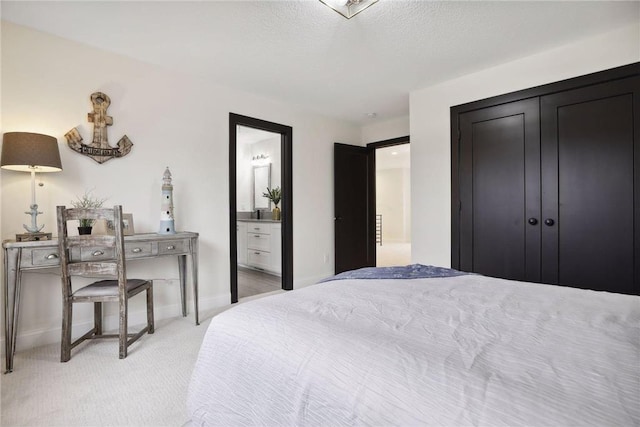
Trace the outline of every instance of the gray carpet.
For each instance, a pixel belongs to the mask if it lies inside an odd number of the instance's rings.
[[[188,421],[186,410],[186,396],[192,370],[204,335],[214,313],[201,313],[202,324],[195,327],[193,315],[158,321],[154,335],[145,335],[130,347],[128,357],[123,360],[118,359],[118,340],[107,339],[85,342],[72,351],[72,359],[66,363],[59,363],[59,344],[49,345],[17,353],[14,363],[14,373],[0,376],[1,403],[0,426],[165,426],[180,427]]]

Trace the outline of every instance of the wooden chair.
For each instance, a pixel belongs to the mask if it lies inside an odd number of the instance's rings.
[[[128,347],[147,332],[151,335],[154,331],[153,294],[153,284],[152,280],[127,279],[126,274],[122,215],[122,206],[117,205],[112,209],[68,209],[64,206],[57,206],[57,219],[59,254],[60,258],[63,301],[63,308],[61,354],[61,362],[67,362],[71,356],[71,350],[84,340],[98,338],[117,337],[119,341],[119,358],[124,359],[127,355]],[[67,222],[84,218],[96,220],[102,219],[113,221],[115,235],[90,235],[68,236]],[[147,325],[136,334],[128,334],[128,299],[146,289]],[[94,327],[72,343],[72,315],[74,303],[94,303]],[[103,334],[102,325],[102,302],[117,302],[119,306],[119,334]],[[97,281],[73,291],[71,276],[82,276],[95,278],[106,277],[106,279]]]

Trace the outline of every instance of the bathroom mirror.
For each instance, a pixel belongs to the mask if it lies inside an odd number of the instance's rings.
[[[256,166],[253,167],[254,184],[253,187],[253,209],[270,209],[270,200],[262,195],[267,191],[267,187],[271,187],[270,176],[271,178],[271,163],[266,165]]]

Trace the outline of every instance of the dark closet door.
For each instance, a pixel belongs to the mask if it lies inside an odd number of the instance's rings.
[[[542,239],[542,278],[544,282],[594,289],[631,293],[640,281],[640,161],[640,145],[638,134],[640,127],[640,78],[634,77],[541,97],[542,208],[543,212]]]
[[[371,190],[369,186],[371,173],[376,173],[369,148],[336,143],[334,147],[334,163],[335,255],[335,273],[370,266],[375,266],[375,247],[370,240],[371,236],[375,236],[375,229],[372,234],[371,228],[376,226],[370,220],[370,212]]]
[[[539,99],[533,98],[464,113],[459,116],[459,168],[457,176],[459,181],[459,263],[457,268],[490,276],[531,281],[540,281],[540,170]]]

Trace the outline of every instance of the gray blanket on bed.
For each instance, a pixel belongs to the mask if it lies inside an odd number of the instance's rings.
[[[452,269],[428,265],[416,264],[411,265],[387,267],[367,267],[354,270],[346,271],[322,280],[319,283],[335,280],[356,279],[406,279],[451,277],[472,274]]]

